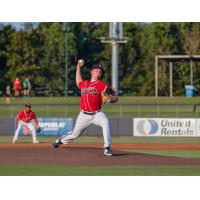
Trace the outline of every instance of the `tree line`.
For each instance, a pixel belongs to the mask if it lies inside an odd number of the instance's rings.
[[[76,61],[80,58],[86,59],[86,66],[83,70],[83,74],[84,78],[89,78],[90,67],[95,63],[99,63],[103,65],[106,72],[104,75],[103,80],[111,84],[111,44],[101,43],[100,37],[108,37],[109,33],[109,23],[77,23],[67,23],[67,30],[64,29],[64,23],[23,23],[19,30],[11,24],[6,24],[0,23],[0,79],[5,81],[10,85],[16,77],[23,79],[28,76],[30,79],[33,89],[43,87],[47,88],[51,91],[53,95],[64,95],[65,85],[65,31],[67,31],[68,84],[69,92],[71,91],[73,95],[77,94],[77,89],[75,83],[75,79]],[[123,23],[124,36],[127,37],[128,43],[119,45],[119,88],[123,95],[146,96],[154,96],[154,69],[155,55],[186,55],[199,54],[200,48],[200,23],[185,23],[171,22],[163,23]],[[185,62],[177,62],[174,67],[173,79],[174,89],[174,95],[184,95],[184,85],[189,84],[189,63]],[[169,96],[169,69],[167,63],[161,62],[159,66],[159,95],[164,96]],[[194,85],[200,90],[200,74],[199,63],[194,63]]]

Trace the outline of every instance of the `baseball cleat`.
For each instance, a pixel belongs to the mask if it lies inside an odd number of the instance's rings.
[[[13,139],[12,144],[14,144],[18,141],[16,139]]]
[[[113,155],[111,150],[110,147],[106,147],[105,149],[104,147],[104,155],[108,156],[112,156]]]
[[[60,138],[56,140],[57,141],[52,144],[54,148],[59,148],[59,145],[62,144],[61,140],[60,139]]]
[[[40,142],[38,140],[34,140],[34,141],[32,142],[36,144]]]

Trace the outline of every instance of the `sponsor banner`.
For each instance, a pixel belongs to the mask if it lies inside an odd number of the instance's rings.
[[[59,136],[65,134],[73,129],[73,119],[71,118],[38,118],[39,125],[41,129],[41,132],[36,134],[39,136]],[[20,129],[19,135],[27,135],[32,134],[30,130],[25,126],[27,125],[23,125],[21,131]]]
[[[133,135],[136,136],[163,136],[174,137],[172,136],[179,137],[195,137],[200,136],[200,132],[199,119],[191,118],[134,118],[133,121]]]

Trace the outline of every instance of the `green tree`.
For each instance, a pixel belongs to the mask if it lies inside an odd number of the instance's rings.
[[[41,36],[43,43],[41,47],[41,56],[39,61],[40,71],[37,72],[39,76],[40,77],[36,78],[36,82],[35,83],[39,86],[43,86],[48,88],[53,91],[58,90],[63,90],[64,88],[64,74],[65,76],[64,69],[64,35],[62,29],[62,23],[41,23],[39,26],[39,32]]]
[[[181,50],[180,32],[179,31],[176,23],[152,23],[150,24],[146,24],[142,33],[141,40],[141,44],[140,48],[141,48],[142,55],[140,58],[142,62],[141,65],[145,70],[145,77],[146,81],[144,83],[142,87],[144,90],[144,95],[148,95],[153,96],[154,94],[154,67],[155,55],[166,55],[179,54]],[[167,72],[168,72],[168,66],[164,63],[160,68],[159,78],[160,84],[159,90],[159,94],[165,96],[165,95],[169,95],[169,91],[168,86],[169,80]]]
[[[9,67],[7,65],[7,57],[6,55],[7,51],[7,47],[11,42],[10,43],[10,38],[11,34],[15,32],[14,28],[10,25],[4,26],[2,25],[0,29],[0,77],[1,79],[5,79],[6,78],[5,75],[9,69]]]
[[[0,78],[5,78],[12,81],[18,75],[22,80],[26,75],[30,76],[33,87],[46,87],[53,92],[58,91],[53,95],[59,95],[64,94],[65,82],[65,42],[64,23],[23,23],[20,29],[16,29],[9,25],[1,26],[0,37]],[[155,55],[192,54],[199,54],[200,48],[200,23],[124,23],[124,36],[128,37],[128,43],[119,45],[119,89],[122,90],[124,95],[131,95],[154,96],[154,69]],[[103,80],[111,84],[111,45],[102,43],[100,37],[108,37],[109,31],[109,23],[104,22],[102,23],[85,22],[83,23],[67,23],[68,27],[67,37],[68,41],[68,46],[67,50],[68,56],[68,78],[69,90],[73,91],[78,90],[75,83],[75,79],[76,63],[79,58],[84,58],[87,66],[83,68],[83,76],[86,80],[90,78],[90,69],[93,64],[98,63],[102,64],[106,70]],[[174,83],[174,95],[183,95],[184,85],[188,84],[189,70],[188,63],[178,62],[174,66],[174,73],[173,77]],[[165,96],[169,96],[169,67],[167,62],[161,61],[159,64],[159,94]],[[198,66],[200,64],[196,64],[194,70],[194,83],[200,90],[200,80],[199,76],[200,70]]]
[[[37,31],[38,30],[32,30],[24,31],[26,30],[23,30],[19,31],[15,31],[10,34],[10,42],[11,43],[7,44],[6,51],[7,66],[9,69],[6,74],[6,77],[10,79],[10,80],[14,80],[17,76],[21,78],[21,79],[25,77],[26,76],[33,76],[36,72],[40,70],[40,68],[38,65],[39,61],[40,49],[40,43],[41,45],[40,37]]]
[[[186,23],[179,23],[180,36],[183,52],[184,50],[184,54],[191,55],[199,55],[200,51],[200,23],[196,22],[188,22]],[[180,69],[178,69],[179,71],[177,72],[180,78],[180,81],[182,84],[183,87],[186,84],[190,84],[189,80],[189,76],[190,72],[189,62],[185,63],[182,63]],[[194,68],[193,67],[194,77],[194,86],[196,86],[199,91],[200,89],[200,78],[199,73],[200,75],[200,68],[199,70],[200,63],[198,62],[193,64]]]

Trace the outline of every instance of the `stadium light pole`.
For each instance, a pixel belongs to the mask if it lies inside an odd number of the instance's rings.
[[[64,32],[64,36],[65,50],[64,49],[65,53],[65,96],[68,96],[68,40],[67,36],[68,28],[68,23],[66,22],[64,22],[64,26],[63,28]]]
[[[119,89],[118,82],[118,77],[119,77],[118,73],[119,69],[118,64],[118,45],[117,40],[119,40],[119,31],[117,29],[118,24],[116,23],[112,23],[111,26],[112,26],[111,31],[113,32],[109,34],[111,34],[110,37],[112,37],[112,87],[118,94]]]
[[[121,43],[127,43],[127,41],[123,36],[123,23],[121,22],[110,22],[109,25],[109,37],[110,38],[106,39],[103,37],[101,37],[101,42],[104,43],[111,43],[112,47],[112,87],[116,92],[118,95],[119,91],[119,86],[118,82],[119,78],[118,71],[119,71],[118,60],[118,44]]]
[[[191,58],[190,63],[190,84],[193,85],[193,60]]]

